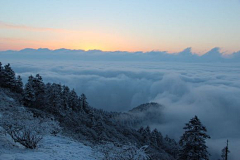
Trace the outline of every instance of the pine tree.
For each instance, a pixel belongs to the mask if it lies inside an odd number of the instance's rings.
[[[150,143],[150,137],[151,133],[150,128],[148,125],[143,131],[142,135],[143,137],[143,143],[149,145]]]
[[[173,155],[174,158],[176,158],[178,154],[179,147],[177,143],[174,139],[169,138],[167,134],[165,138],[164,137],[165,142],[164,147],[166,151],[172,155]]]
[[[69,105],[71,109],[72,107],[72,110],[77,111],[79,110],[78,105],[79,107],[79,102],[78,97],[75,91],[74,90],[74,89],[70,91],[69,100]]]
[[[23,84],[22,79],[20,75],[18,75],[16,80],[16,84],[15,88],[16,92],[22,94],[23,92]]]
[[[211,137],[206,134],[207,130],[206,127],[203,126],[197,116],[196,116],[190,120],[183,129],[185,130],[185,132],[180,139],[179,145],[180,143],[181,148],[179,151],[179,155],[178,159],[181,160],[208,160],[209,158],[209,153],[208,153],[206,144],[205,140]]]
[[[96,125],[96,122],[94,114],[95,114],[93,109],[90,109],[88,116],[90,120],[90,127],[92,127]]]
[[[53,83],[53,84],[48,87],[47,89],[47,93],[46,97],[47,101],[47,108],[50,113],[55,113],[53,114],[59,113],[59,112],[62,107],[61,95],[62,89],[60,84]]]
[[[82,113],[85,113],[84,109],[82,107],[82,103],[80,95],[78,98],[78,107],[77,105],[78,110]]]
[[[3,79],[4,84],[3,87],[10,88],[8,89],[14,90],[16,82],[15,72],[13,71],[10,65],[11,64],[8,64],[4,66],[3,75],[3,77],[4,81]]]
[[[62,105],[64,109],[64,110],[68,110],[69,108],[69,104],[70,106],[69,101],[70,91],[69,87],[65,86],[61,87],[63,88],[61,96],[62,98],[61,97],[62,101]]]
[[[87,99],[85,95],[86,94],[81,94],[80,100],[81,102],[81,106],[80,104],[81,108],[84,108],[82,109],[86,111],[88,106],[88,104]]]
[[[36,76],[32,78],[32,86],[34,90],[36,101],[35,99],[34,106],[32,107],[38,108],[38,109],[43,107],[45,102],[45,85],[42,78],[38,73]]]
[[[142,128],[141,126],[137,131],[141,134],[143,134],[144,130],[143,126]]]
[[[3,69],[1,61],[0,64],[0,87],[3,87]]]
[[[228,160],[228,155],[230,152],[228,148],[228,141],[227,139],[227,143],[226,148],[225,146],[222,150],[222,155],[221,153],[222,160]]]
[[[158,147],[158,139],[157,141],[158,137],[158,131],[159,130],[155,129],[151,132],[150,141],[151,139],[151,144],[154,146]]]
[[[24,105],[28,107],[32,107],[32,106],[36,99],[35,96],[34,89],[32,87],[31,83],[27,82],[29,83],[26,83],[24,90]]]
[[[157,131],[156,133],[157,139],[157,144],[160,149],[163,145],[163,137],[161,133],[162,132]]]

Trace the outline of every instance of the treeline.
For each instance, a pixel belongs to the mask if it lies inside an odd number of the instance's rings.
[[[79,97],[73,88],[72,90],[68,87],[64,85],[54,83],[50,83],[44,84],[42,77],[38,74],[35,77],[31,75],[28,79],[27,83],[25,85],[23,93],[23,101],[25,106],[43,110],[45,110],[53,114],[65,114],[66,111],[82,112],[86,112],[87,111],[87,107],[88,105],[86,96],[83,94]]]

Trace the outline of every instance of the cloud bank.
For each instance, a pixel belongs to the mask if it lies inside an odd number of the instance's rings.
[[[14,51],[10,50],[6,51],[0,51],[0,58],[5,59],[12,59],[18,60],[22,59],[22,60],[26,59],[37,60],[56,60],[60,61],[64,60],[75,61],[131,61],[140,62],[138,61],[145,62],[187,62],[196,63],[229,62],[240,62],[240,51],[229,54],[220,51],[220,48],[216,47],[205,53],[201,56],[197,54],[192,52],[191,48],[187,48],[181,52],[169,54],[167,51],[162,51],[140,52],[114,51],[89,50],[88,51],[80,50],[59,49],[55,50],[50,50],[46,48],[34,49],[29,48],[18,51]]]

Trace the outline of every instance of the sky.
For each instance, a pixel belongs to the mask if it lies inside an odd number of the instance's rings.
[[[173,52],[178,52],[192,46],[193,52],[200,54],[205,53],[215,47],[219,47],[223,52],[230,53],[235,52],[240,50],[240,0],[173,0],[169,1],[165,0],[85,0],[43,0],[39,1],[25,0],[0,0],[0,50],[20,50],[26,48],[43,48],[56,49],[61,48],[91,50],[96,49],[107,51],[141,51],[145,52],[155,50]]]

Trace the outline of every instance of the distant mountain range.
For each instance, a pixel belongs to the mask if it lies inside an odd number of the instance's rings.
[[[201,56],[197,55],[192,52],[191,48],[187,48],[181,52],[169,54],[168,52],[164,51],[139,52],[115,51],[87,50],[89,51],[80,50],[60,49],[52,50],[45,48],[34,49],[30,48],[28,48],[18,51],[9,50],[5,51],[0,51],[0,58],[9,60],[10,59],[20,59],[28,60],[26,59],[35,60],[60,60],[58,61],[65,60],[70,60],[93,61],[137,61],[168,62],[195,62],[199,63],[212,62],[240,62],[240,51],[233,53],[229,55],[225,55],[221,53],[219,48],[214,48],[207,52]]]

